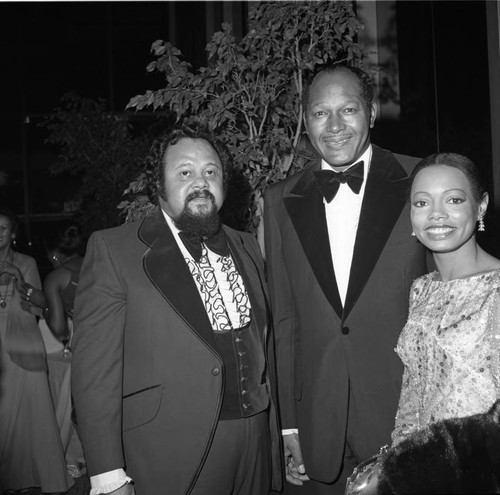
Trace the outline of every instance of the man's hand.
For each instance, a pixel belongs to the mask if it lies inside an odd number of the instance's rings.
[[[284,453],[286,480],[290,483],[296,485],[303,485],[303,481],[310,479],[305,473],[306,473],[301,451],[299,439],[299,435],[296,433],[283,435]]]

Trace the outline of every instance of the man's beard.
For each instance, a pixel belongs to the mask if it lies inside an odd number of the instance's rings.
[[[198,236],[210,237],[211,236],[218,232],[221,223],[213,194],[206,190],[190,193],[186,198],[184,208],[177,218],[173,219],[175,225],[180,231],[194,234]],[[208,212],[204,213],[194,213],[189,207],[189,202],[196,198],[206,198],[211,200],[212,206]]]

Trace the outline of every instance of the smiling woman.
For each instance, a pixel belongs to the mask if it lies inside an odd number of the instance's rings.
[[[467,416],[487,412],[500,394],[500,261],[483,250],[476,241],[476,224],[484,228],[483,218],[488,204],[488,195],[482,187],[475,165],[466,156],[450,153],[430,155],[418,164],[410,180],[411,222],[417,238],[432,252],[437,270],[414,281],[410,296],[410,309],[407,323],[398,341],[397,352],[405,365],[402,389],[393,438],[396,444],[413,432],[442,419]]]
[[[469,275],[476,272],[490,269],[494,265],[493,258],[483,251],[476,242],[475,232],[477,221],[484,230],[484,217],[488,204],[488,195],[481,185],[475,166],[469,159],[461,155],[449,153],[430,155],[419,163],[412,176],[410,197],[411,207],[411,222],[416,236],[433,254],[441,279],[446,280]]]
[[[482,186],[474,163],[465,156],[451,153],[429,155],[416,166],[410,180],[411,223],[417,238],[432,252],[437,270],[416,279],[411,288],[408,320],[398,340],[396,351],[404,365],[402,388],[392,436],[393,445],[387,452],[360,465],[351,478],[348,493],[378,493],[376,485],[381,479],[380,492],[386,493],[387,458],[393,459],[391,476],[407,483],[410,477],[400,475],[410,470],[419,483],[417,488],[408,483],[417,492],[462,493],[466,482],[479,475],[481,483],[465,489],[468,493],[491,492],[485,483],[491,468],[496,475],[497,469],[486,460],[480,468],[477,459],[485,456],[485,439],[490,439],[494,458],[499,459],[494,439],[474,426],[468,431],[460,422],[464,418],[471,423],[497,409],[492,407],[500,396],[500,261],[487,253],[477,244],[475,231],[484,229],[484,217],[488,203],[488,195]],[[459,470],[463,479],[456,481],[453,467],[450,476],[443,474],[444,458],[455,461],[457,452],[445,451],[445,443],[454,435],[464,439],[468,433],[478,434],[479,440],[474,444],[465,439]],[[433,436],[447,425],[451,427],[440,443]],[[407,489],[400,490],[391,484],[391,493],[408,493]],[[460,448],[453,436],[452,448]],[[393,464],[402,453],[400,464]]]
[[[412,189],[411,206],[411,221],[417,238],[439,257],[439,253],[447,253],[456,252],[457,256],[467,256],[467,251],[477,251],[475,236],[476,222],[484,216],[488,202],[488,194],[484,194],[477,200],[470,184],[463,172],[447,165],[437,165],[423,171],[415,178]]]

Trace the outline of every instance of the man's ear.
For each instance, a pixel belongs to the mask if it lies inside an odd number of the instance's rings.
[[[374,126],[374,125],[378,111],[378,107],[376,103],[372,103],[370,111],[370,128],[373,128]]]

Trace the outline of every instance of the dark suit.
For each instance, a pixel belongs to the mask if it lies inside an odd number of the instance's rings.
[[[323,200],[314,182],[313,171],[320,169],[321,161],[319,157],[301,172],[270,188],[265,199],[265,241],[269,283],[275,330],[280,406],[283,428],[298,428],[304,462],[308,476],[322,482],[333,482],[339,474],[343,460],[349,416],[349,430],[356,433],[350,442],[357,457],[362,460],[376,453],[383,444],[389,443],[400,391],[402,366],[394,350],[398,336],[406,320],[409,290],[412,280],[426,271],[425,251],[411,234],[406,196],[407,176],[417,160],[407,157],[396,158],[393,154],[374,146],[357,232],[345,304],[343,309],[338,290],[332,261]]]
[[[182,254],[160,210],[156,209],[142,221],[95,233],[91,237],[81,273],[76,303],[73,369],[73,390],[77,418],[90,476],[125,466],[128,475],[135,479],[137,495],[152,495],[158,493],[187,494],[192,490],[211,445],[220,412],[223,389],[223,366],[206,311]],[[268,339],[268,318],[263,268],[257,243],[252,236],[224,227],[232,255],[243,279],[252,304],[252,316],[261,332],[263,344]],[[279,435],[273,403],[269,415],[275,467],[279,465]],[[279,486],[281,473],[278,466],[273,472],[275,487]],[[265,357],[260,366],[266,368]]]

